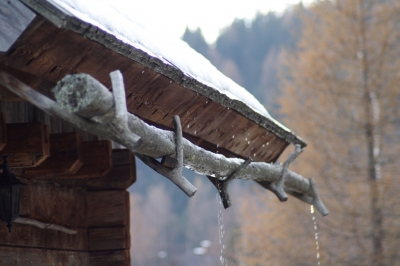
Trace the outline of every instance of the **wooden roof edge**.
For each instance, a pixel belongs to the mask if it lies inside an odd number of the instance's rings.
[[[70,30],[103,45],[109,49],[135,61],[169,78],[178,84],[186,88],[202,95],[218,103],[239,113],[248,119],[253,121],[268,130],[290,143],[304,147],[307,145],[304,141],[275,120],[267,117],[256,111],[243,102],[239,100],[229,98],[228,96],[209,86],[200,82],[195,78],[185,73],[172,64],[168,64],[156,57],[152,56],[145,52],[120,40],[115,36],[91,24],[76,17],[67,11],[53,5],[45,0],[19,0],[39,14],[46,18],[58,27]]]

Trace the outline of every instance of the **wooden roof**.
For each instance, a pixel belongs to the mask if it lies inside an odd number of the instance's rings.
[[[0,68],[9,72],[33,88],[51,97],[50,89],[67,74],[80,73],[88,73],[111,89],[109,73],[117,69],[123,73],[126,91],[128,110],[150,124],[166,129],[173,128],[173,115],[180,116],[185,137],[197,145],[213,152],[217,152],[229,157],[237,157],[241,158],[252,157],[254,161],[274,162],[289,143],[305,146],[304,142],[292,133],[283,128],[273,120],[259,114],[242,102],[231,99],[208,86],[185,74],[179,69],[119,40],[114,36],[106,32],[56,8],[43,0],[36,1],[22,0],[37,13],[32,22],[27,21],[27,27],[8,50],[0,54]],[[14,25],[4,25],[2,28]]]

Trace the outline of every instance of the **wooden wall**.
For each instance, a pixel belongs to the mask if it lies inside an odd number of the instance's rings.
[[[126,149],[113,150],[110,142],[83,132],[77,132],[73,126],[45,114],[28,103],[20,101],[4,101],[0,102],[0,154],[7,154],[14,166],[11,170],[27,185],[23,188],[20,216],[37,220],[44,223],[52,223],[76,230],[77,234],[72,235],[48,229],[42,229],[29,225],[13,223],[12,232],[8,233],[6,223],[0,222],[0,266],[30,265],[130,265],[129,195],[126,189],[136,181],[135,157]],[[27,159],[33,157],[42,160],[33,167]],[[25,158],[24,162],[19,158]]]
[[[65,226],[78,231],[76,235],[70,235],[59,231],[40,229],[30,225],[13,224],[11,233],[8,233],[5,223],[0,223],[0,266],[27,265],[130,265],[129,249],[130,245],[129,222],[129,196],[126,190],[109,190],[89,191],[59,186],[53,183],[40,183],[32,183],[24,187],[21,208],[21,216],[38,220],[47,223],[52,223]]]

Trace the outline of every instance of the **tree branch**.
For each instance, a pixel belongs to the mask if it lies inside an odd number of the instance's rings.
[[[120,103],[121,95],[115,97],[104,86],[88,75],[84,74],[68,75],[53,88],[57,103],[22,83],[4,71],[0,71],[0,84],[7,88],[46,112],[69,122],[81,129],[104,138],[110,139],[123,145],[135,154],[147,156],[153,158],[160,158],[174,154],[176,150],[175,132],[163,130],[147,124],[134,115],[127,112],[121,107],[115,108]],[[183,157],[183,165],[201,174],[217,178],[228,176],[245,161],[237,158],[227,158],[220,154],[216,154],[198,147],[182,137]],[[253,162],[241,170],[238,178],[247,180],[264,181],[275,183],[280,181],[283,170],[282,166],[261,162]],[[320,203],[319,211],[324,215],[329,214],[326,209],[309,180],[294,172],[288,171],[283,185],[292,192],[305,196],[313,200],[318,198]],[[116,122],[122,116],[127,122],[127,127],[121,126]],[[119,86],[113,82],[114,92]],[[93,93],[88,93],[91,91],[90,86],[94,86]]]
[[[75,230],[69,229],[63,226],[49,223],[43,223],[34,219],[28,218],[19,217],[12,223],[24,224],[31,225],[37,227],[41,229],[49,229],[57,231],[60,231],[67,234],[77,234],[77,230]]]

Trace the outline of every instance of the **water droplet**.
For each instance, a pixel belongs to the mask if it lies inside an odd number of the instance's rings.
[[[265,147],[265,144],[263,144],[262,147]]]
[[[247,138],[245,138],[245,141],[247,141]]]
[[[206,101],[206,104],[208,104],[208,101]]]
[[[217,144],[217,148],[219,148],[219,144]]]
[[[266,145],[269,145],[269,142],[267,142]]]
[[[232,135],[232,139],[234,139],[234,137],[236,136]]]
[[[254,157],[256,157],[256,153],[254,153]]]
[[[142,73],[146,72],[144,71],[140,72]]]
[[[250,143],[250,141],[248,141],[248,146]]]
[[[197,132],[198,131],[194,131],[195,136]]]
[[[188,123],[187,128],[190,128],[190,125]]]

